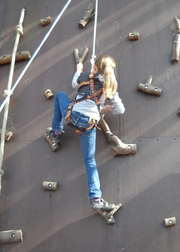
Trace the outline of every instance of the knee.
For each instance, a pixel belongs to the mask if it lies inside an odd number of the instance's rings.
[[[60,91],[56,94],[56,98],[58,96],[65,95],[65,92],[61,91]]]
[[[66,93],[62,91],[59,91],[56,95],[55,99],[56,97],[57,101],[60,97],[61,99],[66,96]]]
[[[93,155],[89,155],[84,157],[83,157],[85,165],[86,164],[90,164],[88,165],[92,164],[95,164],[96,163],[95,156]]]

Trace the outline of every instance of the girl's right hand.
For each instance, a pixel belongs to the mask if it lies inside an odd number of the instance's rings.
[[[82,73],[83,71],[83,64],[82,63],[78,63],[76,67],[78,72]]]

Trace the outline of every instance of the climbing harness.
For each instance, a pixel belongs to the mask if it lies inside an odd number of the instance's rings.
[[[94,99],[96,103],[96,105],[99,105],[98,95],[102,93],[104,89],[103,88],[103,87],[97,91],[95,91],[94,86],[94,76],[92,72],[90,75],[90,81],[80,83],[78,89],[83,86],[86,85],[90,85],[91,90],[92,94],[93,95],[89,95],[85,98],[88,99]]]
[[[71,1],[72,0],[68,0],[66,4],[55,20],[47,33],[37,49],[36,50],[29,61],[28,62],[27,64],[16,81],[14,85],[10,91],[7,96],[4,100],[0,107],[0,112],[1,112],[5,105],[8,99],[12,94],[15,89],[24,75],[27,70],[32,62],[36,56],[47,39],[57,23],[64,12],[67,8]]]

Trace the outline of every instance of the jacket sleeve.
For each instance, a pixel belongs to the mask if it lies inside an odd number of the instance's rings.
[[[122,102],[121,97],[120,99],[119,95],[117,91],[114,96],[110,101],[112,106],[111,108],[111,112],[114,114],[123,114],[125,112],[125,108],[123,103]]]
[[[78,89],[79,85],[78,81],[77,81],[79,77],[81,74],[80,72],[76,71],[76,72],[73,77],[72,82],[72,86],[74,89]]]

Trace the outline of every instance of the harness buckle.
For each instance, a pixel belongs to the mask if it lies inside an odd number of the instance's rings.
[[[98,120],[95,119],[90,117],[88,121],[89,124],[98,124]]]
[[[92,71],[89,75],[89,77],[91,80],[94,76],[94,73]]]
[[[78,102],[79,102],[86,99],[87,97],[88,96],[84,93],[78,93],[75,98],[75,101]]]

